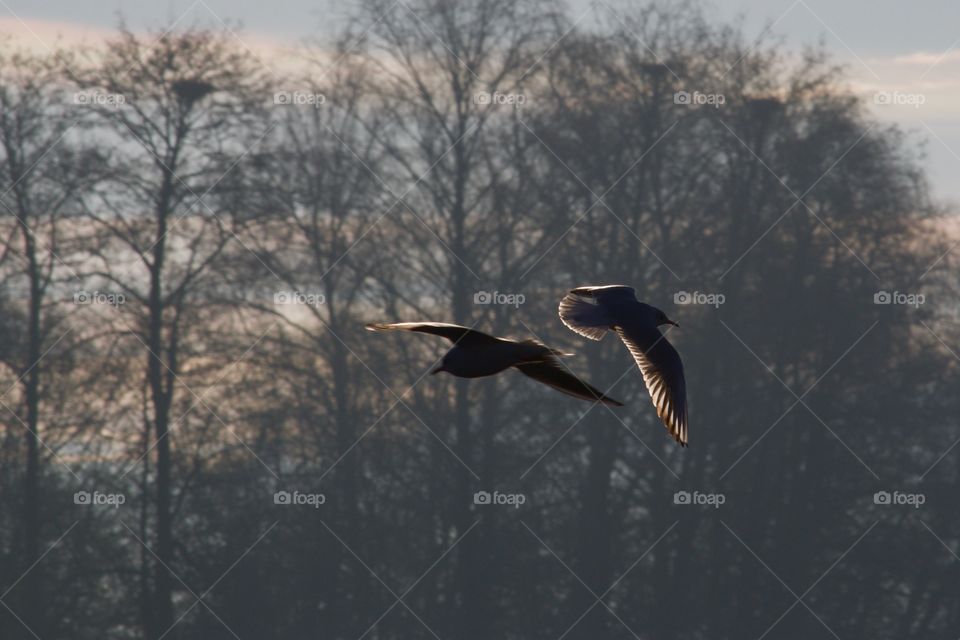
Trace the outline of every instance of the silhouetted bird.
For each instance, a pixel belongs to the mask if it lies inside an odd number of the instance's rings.
[[[658,329],[661,324],[679,325],[668,318],[663,311],[637,300],[633,288],[620,285],[579,287],[571,290],[562,300],[559,307],[560,318],[567,327],[583,336],[593,340],[600,340],[608,330],[616,331],[633,356],[643,375],[645,383],[659,417],[675,440],[685,447],[688,440],[688,423],[685,382],[682,363],[677,352]]]
[[[365,328],[372,331],[404,330],[438,335],[451,341],[454,345],[443,357],[439,365],[430,374],[445,372],[464,378],[476,378],[495,374],[513,366],[527,376],[569,395],[583,399],[597,401],[614,406],[624,406],[620,402],[608,397],[602,392],[571,374],[558,360],[558,356],[570,355],[555,350],[533,340],[517,341],[496,337],[465,327],[453,324],[430,322],[368,323]]]

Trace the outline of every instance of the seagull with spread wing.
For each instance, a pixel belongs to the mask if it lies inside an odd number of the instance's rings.
[[[608,397],[604,393],[573,375],[559,360],[559,356],[567,355],[534,340],[515,341],[496,337],[459,325],[434,322],[369,323],[365,327],[371,331],[388,331],[401,330],[432,334],[446,338],[454,345],[443,357],[440,363],[431,373],[447,372],[452,375],[465,378],[474,378],[492,375],[512,367],[529,377],[571,396],[615,406],[624,406],[620,402]]]
[[[567,327],[583,336],[593,340],[600,340],[608,330],[615,331],[631,353],[641,372],[658,416],[675,440],[683,447],[688,443],[688,420],[686,398],[686,385],[680,355],[657,328],[662,325],[680,326],[668,318],[664,312],[650,305],[637,301],[633,287],[619,285],[604,286],[588,286],[572,289],[562,300],[559,307],[560,318]]]

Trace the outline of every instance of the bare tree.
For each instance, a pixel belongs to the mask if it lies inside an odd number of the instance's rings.
[[[378,248],[390,242],[379,222],[388,197],[380,182],[381,152],[365,127],[377,128],[367,101],[366,69],[346,54],[334,70],[321,67],[301,78],[286,79],[281,96],[311,96],[309,107],[288,99],[275,106],[278,126],[267,150],[249,156],[237,171],[224,180],[224,190],[240,195],[234,206],[257,223],[243,237],[251,251],[238,267],[239,279],[259,293],[242,303],[242,310],[253,311],[264,320],[254,325],[259,363],[294,389],[289,401],[298,408],[294,429],[306,446],[283,457],[278,466],[288,471],[283,482],[307,484],[330,473],[331,500],[324,516],[347,539],[355,539],[362,526],[358,496],[364,493],[363,463],[353,451],[365,425],[375,422],[374,408],[384,392],[360,342],[373,300],[381,298],[392,277],[387,256]],[[353,579],[341,567],[349,558],[346,550],[332,537],[317,551],[317,571],[324,576],[323,610],[300,618],[291,633],[305,633],[318,625],[333,635],[349,634],[349,599],[366,597],[366,581]],[[264,327],[279,326],[279,331],[264,331]]]
[[[14,410],[4,404],[16,421],[14,428],[22,431],[25,446],[22,485],[21,572],[40,558],[40,546],[53,532],[43,527],[45,463],[51,450],[43,441],[57,435],[41,433],[56,424],[56,419],[44,418],[43,386],[58,368],[54,361],[64,356],[79,335],[62,309],[65,295],[70,296],[79,284],[75,267],[64,260],[74,258],[76,221],[81,211],[79,203],[103,177],[99,153],[80,147],[71,131],[77,123],[67,104],[71,97],[60,77],[58,64],[53,56],[39,57],[11,50],[0,50],[0,206],[2,210],[7,285],[22,294],[22,314],[15,334],[3,337],[9,351],[2,356],[15,373],[21,406]],[[41,572],[28,572],[23,578],[21,614],[27,625],[40,631],[49,625],[43,613],[44,589]]]
[[[603,2],[569,18],[547,1],[373,0],[362,2],[334,43],[309,50],[305,72],[271,81],[232,33],[197,29],[138,35],[126,31],[82,62],[60,55],[70,89],[50,60],[0,55],[0,393],[0,512],[0,635],[49,638],[300,637],[372,638],[825,637],[923,638],[947,635],[960,621],[955,557],[957,456],[956,235],[946,208],[933,205],[911,137],[874,121],[860,99],[842,90],[845,75],[818,49],[798,55],[720,23],[696,1],[628,6]],[[684,358],[691,410],[691,447],[678,449],[657,421],[636,364],[612,335],[598,343],[581,340],[556,318],[557,299],[573,284],[627,282],[683,326],[669,335]],[[564,362],[628,405],[617,410],[565,398],[509,373],[471,382],[426,374],[447,345],[419,336],[383,336],[363,331],[369,320],[450,320],[499,334],[536,338],[578,354]],[[129,497],[123,509],[71,504],[78,487],[116,490]],[[477,490],[523,493],[519,507],[471,504]],[[874,502],[885,489],[927,499],[923,510]],[[726,496],[720,509],[674,502],[681,490]],[[926,294],[925,304],[874,304],[882,290]],[[80,289],[125,299],[116,305],[73,305]],[[325,495],[310,505],[274,503],[277,490]],[[483,304],[480,291],[523,294],[521,305]],[[724,295],[716,305],[682,304],[681,291]]]
[[[496,126],[505,110],[508,114],[524,99],[539,59],[549,47],[559,20],[551,3],[491,0],[478,3],[454,2],[421,2],[391,6],[383,1],[366,3],[356,23],[363,26],[382,16],[365,37],[364,53],[373,69],[369,82],[376,92],[379,111],[387,115],[370,132],[388,156],[385,170],[395,202],[388,211],[391,227],[401,240],[393,260],[408,273],[417,293],[444,301],[430,312],[467,326],[475,324],[472,295],[501,276],[488,270],[496,265],[487,259],[500,228],[510,228],[509,220],[524,213],[514,210],[495,215],[494,191],[502,180],[503,156],[491,151],[499,140]],[[453,524],[461,535],[471,528],[475,517],[469,499],[476,487],[476,420],[471,416],[469,387],[464,379],[454,382],[452,423],[459,465],[455,487],[460,498],[453,508]],[[484,546],[480,537],[465,540],[457,550],[456,594],[464,624],[480,633],[491,620],[484,612]]]
[[[117,166],[125,169],[112,190],[88,213],[106,234],[105,244],[93,252],[103,267],[94,273],[130,298],[134,324],[129,331],[146,349],[145,379],[149,392],[150,416],[145,422],[144,455],[155,455],[155,559],[144,554],[144,569],[153,564],[152,583],[143,573],[141,611],[147,637],[161,637],[174,623],[173,594],[176,584],[170,571],[175,562],[171,426],[171,412],[186,354],[183,347],[192,332],[202,330],[203,316],[193,312],[198,301],[191,297],[199,288],[208,287],[213,268],[226,252],[237,249],[236,234],[240,223],[214,208],[217,185],[238,161],[263,138],[269,127],[261,112],[270,97],[260,66],[224,33],[194,30],[140,35],[125,31],[84,69],[69,73],[80,89],[105,98],[91,100],[106,130],[111,132],[119,146]],[[120,251],[132,256],[133,263],[117,268]]]

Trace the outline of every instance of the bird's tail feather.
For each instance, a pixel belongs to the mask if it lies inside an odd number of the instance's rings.
[[[562,321],[568,328],[583,336],[593,340],[600,340],[612,324],[605,311],[602,307],[587,300],[573,293],[569,293],[562,300],[559,307],[559,314]]]

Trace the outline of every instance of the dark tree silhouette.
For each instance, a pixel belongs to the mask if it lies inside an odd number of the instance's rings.
[[[142,36],[121,28],[115,41],[72,55],[33,56],[0,50],[0,636],[49,639],[272,638],[951,638],[959,624],[956,493],[958,343],[955,212],[932,199],[914,137],[875,120],[860,98],[845,91],[846,72],[819,50],[795,52],[714,21],[699,3],[596,6],[580,17],[542,0],[370,2],[352,8],[332,42],[314,43],[282,60],[256,57],[232,31],[184,27]],[[690,412],[690,447],[679,449],[659,423],[637,365],[615,337],[589,343],[565,328],[556,314],[560,297],[575,285],[625,283],[682,325],[669,336],[684,360]],[[612,408],[562,396],[516,373],[466,381],[428,374],[446,346],[417,336],[371,336],[366,322],[444,320],[576,352],[565,364],[628,406]],[[119,304],[74,304],[81,291],[123,298]]]

